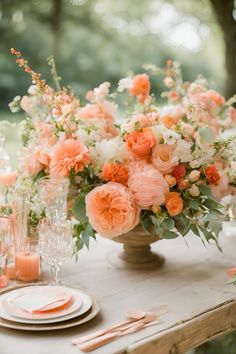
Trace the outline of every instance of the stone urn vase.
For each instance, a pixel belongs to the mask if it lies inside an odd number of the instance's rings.
[[[113,241],[123,244],[123,250],[119,252],[114,252],[109,255],[108,258],[109,261],[114,267],[122,269],[137,269],[156,268],[161,267],[164,263],[164,257],[157,254],[151,251],[151,244],[161,239],[157,236],[148,234],[141,225],[137,225],[134,229],[127,233],[114,238],[113,237]]]

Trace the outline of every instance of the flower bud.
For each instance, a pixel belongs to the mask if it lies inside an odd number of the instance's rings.
[[[189,181],[187,180],[182,180],[178,181],[178,188],[182,190],[184,190],[188,188]]]
[[[200,171],[198,170],[195,170],[191,171],[191,172],[189,176],[189,180],[192,182],[195,182],[199,179],[200,175]]]
[[[161,207],[158,205],[153,205],[151,208],[151,209],[153,212],[153,213],[157,214],[161,211]]]
[[[194,184],[193,184],[189,190],[190,195],[194,197],[198,197],[200,194],[199,188]]]
[[[174,187],[175,186],[177,182],[176,183],[176,178],[173,176],[169,174],[166,174],[168,175],[164,175],[166,176],[164,177],[170,188]]]

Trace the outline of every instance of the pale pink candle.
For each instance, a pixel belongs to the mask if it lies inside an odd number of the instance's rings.
[[[17,277],[18,279],[26,282],[35,281],[39,279],[40,271],[40,258],[39,254],[19,254],[17,255],[16,256],[16,261]]]

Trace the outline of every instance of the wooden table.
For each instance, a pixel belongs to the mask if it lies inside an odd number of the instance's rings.
[[[176,354],[182,353],[205,342],[214,337],[231,331],[236,328],[236,287],[227,284],[226,269],[236,265],[228,260],[211,245],[207,250],[198,238],[188,235],[186,239],[166,240],[160,241],[153,245],[154,249],[166,256],[166,264],[162,269],[151,271],[118,270],[111,267],[106,258],[108,253],[121,247],[119,244],[100,238],[92,246],[90,252],[84,250],[80,253],[78,263],[65,265],[60,277],[67,283],[82,287],[96,295],[101,305],[101,313],[89,323],[82,326],[60,331],[35,333],[31,332],[23,332],[0,328],[0,354],[16,354],[20,353],[39,354],[71,354],[80,353],[78,349],[70,344],[69,340],[80,334],[86,334],[125,319],[125,310],[131,307],[136,307],[147,310],[160,305],[167,305],[169,312],[162,317],[161,324],[121,338],[95,351],[94,354],[122,354],[126,353],[139,354]]]

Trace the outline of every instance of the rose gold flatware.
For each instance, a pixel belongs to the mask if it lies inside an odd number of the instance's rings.
[[[124,326],[125,325],[131,324],[145,317],[146,314],[145,311],[140,310],[138,309],[132,308],[127,310],[127,316],[129,319],[127,320],[114,325],[106,328],[102,330],[97,331],[94,333],[77,338],[71,340],[71,343],[75,345],[85,342],[86,342],[100,336]]]
[[[84,352],[89,352],[94,350],[102,346],[111,342],[117,338],[123,336],[134,333],[142,329],[153,325],[156,325],[160,322],[156,321],[150,321],[152,322],[144,323],[146,322],[141,322],[137,324],[133,324],[133,326],[125,330],[122,330],[114,332],[108,333],[104,335],[94,339],[88,342],[77,345],[78,349],[79,349]],[[151,316],[148,318],[151,319]]]

